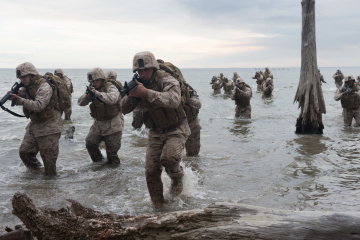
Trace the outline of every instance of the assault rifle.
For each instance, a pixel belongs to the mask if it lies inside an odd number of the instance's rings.
[[[132,79],[128,84],[126,80],[124,86],[124,87],[121,91],[121,93],[128,95],[129,95],[129,93],[135,89],[138,85],[137,85],[136,81],[141,81],[141,80],[138,74],[136,73],[135,73]]]
[[[13,112],[7,108],[6,109],[3,105],[9,100],[10,96],[10,94],[18,94],[20,88],[24,86],[23,83],[16,82],[11,88],[11,89],[0,101],[0,106],[3,110],[8,112],[13,115],[19,117],[25,117],[25,116],[17,114],[18,113]],[[14,106],[15,104],[15,103],[13,100],[11,106]]]
[[[349,87],[345,86],[342,88],[342,92],[346,92],[351,94],[355,93],[355,90]]]
[[[88,85],[90,86],[86,86],[87,90],[86,88],[86,94],[89,94],[89,92],[91,96],[90,100],[91,102],[95,100],[95,94],[91,91],[91,87],[93,87],[93,83],[92,82]]]

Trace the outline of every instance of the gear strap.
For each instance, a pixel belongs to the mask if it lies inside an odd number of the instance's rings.
[[[12,111],[7,108],[6,108],[3,106],[1,106],[2,109],[7,112],[17,117],[24,117],[26,116],[22,115],[16,113]]]

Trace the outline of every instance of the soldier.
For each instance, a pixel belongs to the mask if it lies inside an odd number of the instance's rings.
[[[116,72],[112,70],[108,70],[105,74],[106,79],[110,79],[117,80],[117,73]]]
[[[25,165],[26,166],[31,169],[38,169],[42,166],[36,156],[39,151],[44,164],[45,175],[50,176],[56,175],[56,163],[59,151],[59,140],[63,127],[61,116],[61,112],[57,108],[57,94],[50,85],[38,72],[34,65],[28,62],[26,62],[17,66],[16,71],[16,77],[20,79],[24,86],[25,91],[19,94],[22,96],[11,94],[9,100],[14,100],[17,105],[23,106],[23,111],[26,117],[31,120],[26,128],[26,132],[19,150],[20,157]]]
[[[236,81],[237,83],[235,89],[236,90],[233,90],[232,100],[235,100],[236,107],[235,110],[235,118],[251,119],[251,109],[250,100],[252,96],[252,92],[251,89],[245,82],[242,78],[238,78]]]
[[[94,122],[90,129],[86,139],[86,147],[93,162],[99,162],[103,160],[103,157],[99,149],[100,142],[104,140],[105,144],[107,157],[107,162],[110,164],[120,164],[120,160],[117,153],[121,146],[122,132],[124,124],[123,116],[121,111],[120,104],[121,98],[120,93],[116,86],[109,81],[108,82],[101,68],[92,68],[87,74],[88,81],[92,83],[91,92],[87,92],[78,99],[78,106],[87,106],[90,102],[90,115],[94,118]]]
[[[359,86],[360,80],[360,75],[358,76],[357,77],[357,82]]]
[[[333,77],[335,80],[335,84],[338,89],[342,87],[343,83],[344,76],[340,69],[338,69],[336,73],[333,76]]]
[[[135,54],[133,61],[133,72],[138,72],[141,81],[137,81],[138,86],[126,96],[122,99],[121,104],[124,114],[130,113],[140,104],[144,109],[144,123],[146,127],[150,129],[148,135],[148,144],[146,152],[146,179],[149,192],[153,205],[157,208],[162,206],[165,202],[163,194],[163,184],[161,179],[162,167],[164,167],[166,172],[171,179],[171,186],[170,193],[175,196],[180,194],[183,189],[183,181],[184,172],[180,164],[182,155],[186,141],[190,133],[188,122],[181,102],[181,91],[179,81],[166,72],[160,69],[159,65],[154,56],[151,52],[146,51]],[[130,102],[130,97],[134,98]]]
[[[256,79],[257,87],[257,91],[259,91],[257,92],[262,91],[262,85],[264,78],[263,73],[262,75],[261,71],[256,71],[255,76],[252,77],[252,79]]]
[[[319,69],[318,68],[319,79],[321,83],[327,83],[324,79],[324,78]]]
[[[62,69],[57,69],[54,71],[54,75],[58,76],[60,78],[65,81],[66,85],[68,88],[70,94],[70,98],[73,91],[73,86],[71,80],[65,75],[64,74]],[[63,119],[67,120],[71,120],[72,108],[73,107],[67,108],[69,109],[64,110],[65,118]],[[71,102],[73,101],[71,100],[70,100]]]
[[[236,79],[240,77],[237,72],[232,73],[234,74],[232,78],[233,83],[236,84]]]
[[[270,77],[263,83],[263,85],[262,90],[263,88],[262,97],[263,99],[267,98],[269,99],[273,98],[273,97],[272,93],[274,88],[273,81]]]
[[[268,77],[269,78],[273,79],[273,75],[269,68],[267,67],[266,66],[265,71],[263,74],[264,75],[264,79],[265,81]]]
[[[360,125],[360,93],[358,88],[356,84],[355,85],[355,80],[353,76],[348,76],[346,77],[345,78],[345,82],[343,87],[337,89],[336,94],[334,98],[337,101],[341,100],[341,104],[343,108],[343,112],[344,124],[345,127],[351,126],[352,120],[355,117],[356,125],[354,126],[359,127]]]
[[[223,87],[224,91],[224,94],[231,95],[232,93],[233,88],[234,90],[234,84],[231,80],[230,82],[227,77],[224,77],[224,80],[221,87]]]
[[[219,78],[215,76],[214,75],[210,83],[211,85],[212,83],[212,89],[214,90],[213,94],[221,94],[221,82]]]
[[[188,156],[195,156],[199,154],[200,148],[201,147],[200,140],[200,136],[201,126],[199,122],[198,116],[199,110],[201,107],[201,103],[199,98],[195,90],[190,87],[189,90],[190,98],[188,98],[184,105],[184,109],[187,117],[189,126],[190,128],[191,134],[185,144],[186,152]]]

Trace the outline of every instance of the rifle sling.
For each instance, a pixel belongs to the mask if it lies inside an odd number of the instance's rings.
[[[2,109],[7,112],[17,117],[24,117],[26,116],[22,115],[16,113],[12,111],[7,108],[6,108],[3,106],[1,106]]]

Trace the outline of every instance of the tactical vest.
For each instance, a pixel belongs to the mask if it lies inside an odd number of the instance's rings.
[[[234,91],[236,91],[235,96],[235,104],[241,107],[245,107],[249,105],[250,103],[250,97],[246,97],[242,95],[241,96],[237,90]],[[245,90],[245,87],[244,88]]]
[[[190,123],[198,116],[199,110],[199,109],[192,108],[191,106],[185,103],[184,105],[183,103],[183,107],[188,121],[188,123]]]
[[[358,96],[355,94],[346,94],[346,93],[342,95],[341,102],[342,107],[348,109],[356,109],[360,107],[360,102]]]
[[[31,119],[31,122],[36,123],[42,123],[54,117],[54,108],[57,102],[57,95],[56,91],[51,90],[53,91],[51,99],[49,103],[42,111],[38,112],[30,112],[27,108],[23,107],[23,112],[26,117]],[[47,83],[47,81],[39,75],[34,75],[30,80],[30,85],[27,87],[25,87],[26,91],[25,92],[25,98],[28,99],[35,100],[36,94],[36,93],[40,87],[43,83]]]
[[[142,105],[146,110],[144,113],[144,123],[147,128],[156,130],[160,130],[164,131],[177,126],[182,119],[187,118],[182,104],[179,104],[177,108],[175,109],[161,107],[156,104],[149,102],[146,98],[142,98]],[[143,85],[148,89],[156,91],[163,92],[162,85],[163,78],[167,77],[172,75],[162,70],[156,70],[154,77],[150,80],[148,85]]]
[[[99,101],[99,99],[95,98],[95,99],[90,105],[90,115],[97,120],[101,121],[106,120],[110,120],[117,116],[121,111],[120,105],[117,101],[114,105],[109,105],[104,103],[104,102]],[[107,92],[107,89],[113,84],[110,82],[105,81],[100,87],[97,91],[102,92]]]

